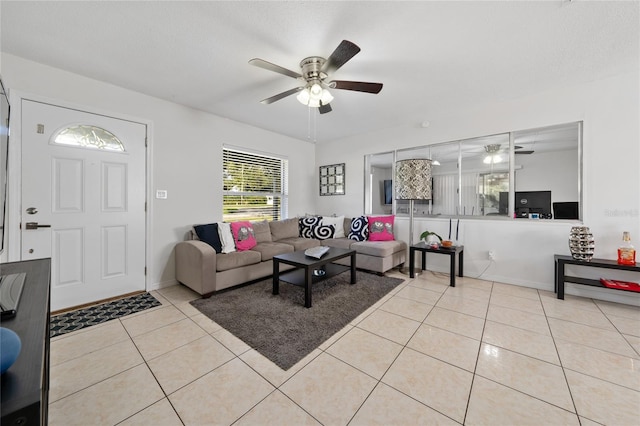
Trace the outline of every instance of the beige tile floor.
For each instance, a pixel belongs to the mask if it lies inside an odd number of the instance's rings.
[[[284,371],[197,311],[188,302],[198,296],[181,285],[152,292],[163,306],[51,339],[50,425],[416,425],[420,424],[511,425],[640,425],[640,308],[567,295],[564,301],[556,300],[554,293],[469,278],[458,279],[456,288],[448,287],[448,275],[428,272],[401,285],[289,370]]]

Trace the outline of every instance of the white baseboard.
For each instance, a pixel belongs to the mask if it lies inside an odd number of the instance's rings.
[[[174,280],[168,280],[151,284],[148,288],[147,291],[151,291],[160,289],[176,285],[178,284],[178,280],[172,279]]]
[[[636,293],[611,289],[565,283],[565,294],[599,300],[636,306],[640,306],[640,293]],[[546,291],[554,292],[554,283],[543,282],[545,283],[517,279],[496,275],[484,274],[477,278],[477,279],[514,285]],[[448,274],[449,270],[443,270],[443,268],[428,268],[432,271]],[[465,277],[472,278],[476,278],[476,274],[465,270]]]

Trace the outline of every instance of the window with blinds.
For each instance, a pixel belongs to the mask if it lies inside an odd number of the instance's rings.
[[[287,217],[288,197],[288,163],[286,159],[278,158],[265,155],[223,148],[223,221],[239,221],[276,220]]]

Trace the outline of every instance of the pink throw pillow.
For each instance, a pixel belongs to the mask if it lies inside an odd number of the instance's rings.
[[[245,251],[250,249],[256,246],[257,244],[254,231],[252,226],[250,222],[246,221],[240,221],[231,223],[231,228],[237,251]]]
[[[394,215],[388,216],[368,216],[369,226],[369,241],[393,241],[394,239],[393,229],[394,221]]]

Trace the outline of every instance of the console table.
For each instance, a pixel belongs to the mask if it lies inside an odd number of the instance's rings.
[[[561,255],[554,255],[554,273],[555,279],[554,286],[558,299],[564,299],[564,292],[565,282],[576,284],[606,288],[598,279],[594,279],[565,275],[565,265],[577,265],[586,267],[610,269],[631,271],[640,272],[640,264],[630,265],[619,265],[616,260],[602,259],[598,259],[594,258],[590,261],[575,260],[571,256]],[[627,291],[623,289],[614,289],[621,291]]]
[[[464,246],[462,245],[447,248],[442,246],[434,247],[428,245],[423,241],[420,242],[410,247],[410,257],[409,266],[410,278],[414,278],[415,262],[415,252],[419,250],[422,254],[422,268],[426,269],[426,252],[445,254],[450,256],[450,286],[455,287],[455,275],[456,253],[458,256],[458,274],[461,278],[463,275],[463,258]]]
[[[14,331],[21,338],[21,351],[16,361],[0,378],[0,396],[1,416],[0,425],[47,425],[48,411],[49,371],[50,285],[50,259],[40,259],[28,261],[5,263],[0,266],[2,275],[26,273],[24,286],[16,310],[15,317],[2,320],[0,325]]]

